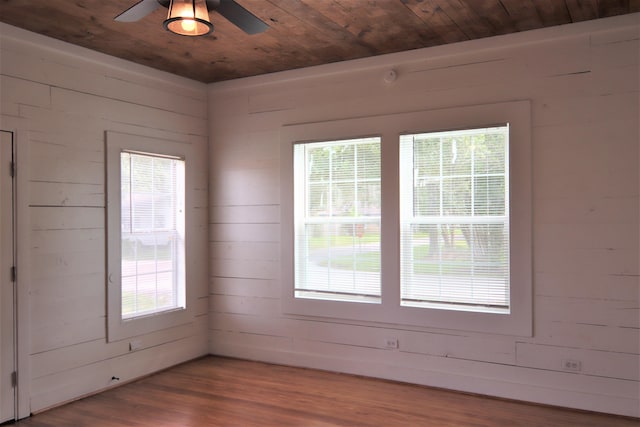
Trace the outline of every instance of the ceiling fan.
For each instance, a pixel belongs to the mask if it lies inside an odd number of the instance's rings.
[[[214,10],[248,34],[257,34],[266,30],[268,25],[233,0],[141,0],[114,18],[117,22],[137,22],[160,7],[164,7],[169,9],[168,17],[163,24],[166,30],[182,35],[191,36],[206,35],[213,31],[213,26],[209,19],[208,12]]]

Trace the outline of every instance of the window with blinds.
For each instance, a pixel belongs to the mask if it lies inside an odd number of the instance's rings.
[[[184,159],[143,153],[125,151],[120,153],[121,173],[121,286],[122,319],[129,319],[185,307],[185,211],[184,207],[185,193],[185,180]]]
[[[379,137],[320,142],[294,144],[294,265],[294,290],[296,298],[302,298],[379,303],[381,293],[380,272],[381,159]]]
[[[508,313],[510,308],[509,151],[509,129],[506,125],[498,127],[406,135],[400,137],[400,182],[401,252],[400,256],[401,282],[401,304],[405,306]]]

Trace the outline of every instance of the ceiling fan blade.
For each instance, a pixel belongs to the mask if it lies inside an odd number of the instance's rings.
[[[157,0],[142,0],[137,3],[131,7],[114,18],[115,21],[122,22],[134,22],[138,21],[157,9],[160,5]]]
[[[220,4],[214,9],[232,23],[234,24],[248,34],[256,34],[265,31],[268,27],[268,25],[233,0],[220,0]]]

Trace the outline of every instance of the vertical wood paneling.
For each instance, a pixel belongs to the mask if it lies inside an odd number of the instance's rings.
[[[303,76],[288,74],[210,86],[210,201],[213,206],[209,220],[211,268],[210,349],[212,353],[391,378],[547,403],[640,416],[637,408],[640,358],[638,294],[640,215],[638,167],[639,151],[638,25],[619,27],[612,20],[608,27],[582,26],[583,31],[546,30],[511,44],[512,35],[489,41],[480,49],[448,47],[422,51],[420,55],[394,55],[370,62],[368,68],[347,62],[328,74],[311,70]],[[355,325],[339,318],[292,318],[281,313],[279,306],[280,277],[273,274],[281,259],[270,252],[289,242],[280,242],[279,209],[278,133],[283,125],[507,101],[529,99],[532,105],[534,280],[534,336],[523,338],[372,323]],[[404,2],[429,24],[448,25],[440,2]],[[536,8],[538,19],[547,22],[550,2],[501,2],[509,16]],[[582,20],[594,10],[567,1],[567,14]],[[467,11],[472,31],[483,31],[478,8]],[[563,369],[563,359],[580,360],[582,371],[572,373]],[[392,67],[398,71],[398,80],[388,85],[382,81],[383,72]],[[385,349],[385,338],[398,338],[399,349]],[[539,23],[520,23],[521,30]]]

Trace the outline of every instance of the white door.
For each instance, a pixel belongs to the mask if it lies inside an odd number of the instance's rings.
[[[14,265],[14,247],[13,188],[12,170],[13,154],[13,133],[0,130],[0,346],[0,423],[15,419],[16,390],[14,386],[14,373],[16,364],[15,351],[15,279],[12,269]]]

